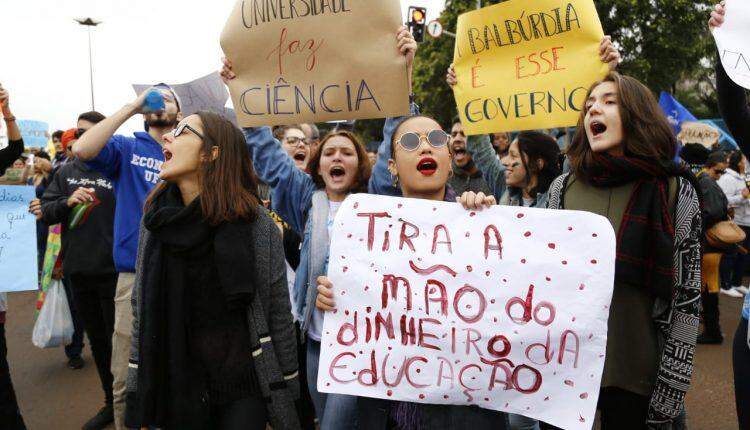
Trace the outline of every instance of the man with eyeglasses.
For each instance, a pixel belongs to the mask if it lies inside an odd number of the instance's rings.
[[[466,147],[466,136],[459,118],[457,116],[453,122],[451,130],[451,139],[449,147],[452,157],[452,170],[453,174],[448,182],[451,187],[459,196],[468,190],[477,193],[481,192],[491,196],[492,192],[483,177],[482,173],[478,168],[474,162],[471,154]]]
[[[158,84],[144,92],[133,101],[90,129],[79,138],[73,149],[76,156],[111,180],[114,187],[116,201],[113,240],[113,258],[118,277],[114,302],[115,314],[112,344],[111,370],[113,377],[113,404],[115,428],[121,430],[126,428],[124,424],[126,380],[131,339],[132,317],[131,294],[135,279],[135,266],[140,223],[146,198],[155,185],[159,182],[158,175],[164,160],[163,147],[163,135],[173,130],[182,118],[179,99],[175,91],[166,84]],[[143,114],[146,132],[135,132],[133,137],[114,135],[117,129],[136,114]],[[158,91],[164,102],[164,109],[153,112],[144,112],[143,108],[146,96],[152,90]]]

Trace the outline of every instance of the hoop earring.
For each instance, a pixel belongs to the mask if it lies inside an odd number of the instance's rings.
[[[449,176],[448,179],[451,179],[454,175],[453,169],[452,168],[449,172]]]
[[[396,176],[392,175],[392,184],[394,188],[399,188],[399,182],[397,174]]]

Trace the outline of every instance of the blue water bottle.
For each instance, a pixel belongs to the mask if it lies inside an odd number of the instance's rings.
[[[162,96],[160,92],[156,90],[150,90],[147,95],[141,107],[144,113],[151,113],[163,110],[165,109],[165,104]]]

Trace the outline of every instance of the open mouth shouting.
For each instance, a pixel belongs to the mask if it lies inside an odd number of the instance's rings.
[[[343,166],[340,166],[336,165],[338,166],[334,166],[330,169],[329,173],[333,181],[342,181],[346,175],[346,171]]]
[[[300,163],[304,162],[307,157],[307,155],[306,151],[302,150],[298,150],[300,151],[295,152],[293,156],[293,158],[296,162],[300,162]]]
[[[164,160],[166,162],[172,159],[172,153],[168,150],[165,148],[163,148]]]
[[[437,161],[430,157],[426,157],[421,159],[417,165],[417,170],[422,174],[426,176],[430,176],[434,174],[437,170]]]
[[[467,152],[465,146],[461,145],[462,146],[454,146],[453,149],[453,156],[455,161],[460,163],[462,161],[466,158]]]
[[[607,126],[601,122],[597,120],[593,121],[589,124],[589,128],[594,139],[595,139],[605,133],[607,129]]]

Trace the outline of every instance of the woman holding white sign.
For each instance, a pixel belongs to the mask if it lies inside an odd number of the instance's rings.
[[[636,79],[612,72],[591,86],[578,122],[577,132],[568,151],[572,171],[556,179],[549,191],[549,208],[588,211],[607,217],[617,233],[617,254],[614,291],[608,325],[607,351],[598,406],[603,430],[618,428],[651,428],[670,423],[682,412],[685,394],[690,382],[700,312],[700,210],[694,177],[672,161],[677,147],[671,128],[652,93]]]
[[[399,194],[404,197],[438,201],[456,202],[456,195],[447,183],[452,172],[451,156],[448,146],[450,137],[433,118],[419,115],[409,117],[389,118],[384,128],[384,140],[378,152],[378,157],[370,184],[371,191],[380,194]],[[445,405],[399,402],[373,398],[359,397],[357,401],[357,411],[360,430],[382,430],[391,429],[410,430],[414,429],[449,430],[469,429],[476,430],[502,430],[506,428],[507,414],[497,411],[471,406]],[[322,311],[332,311],[335,307],[332,290],[333,286],[327,277],[322,276],[317,279],[318,287],[317,308]],[[495,204],[494,198],[480,193],[479,197],[488,205]]]

